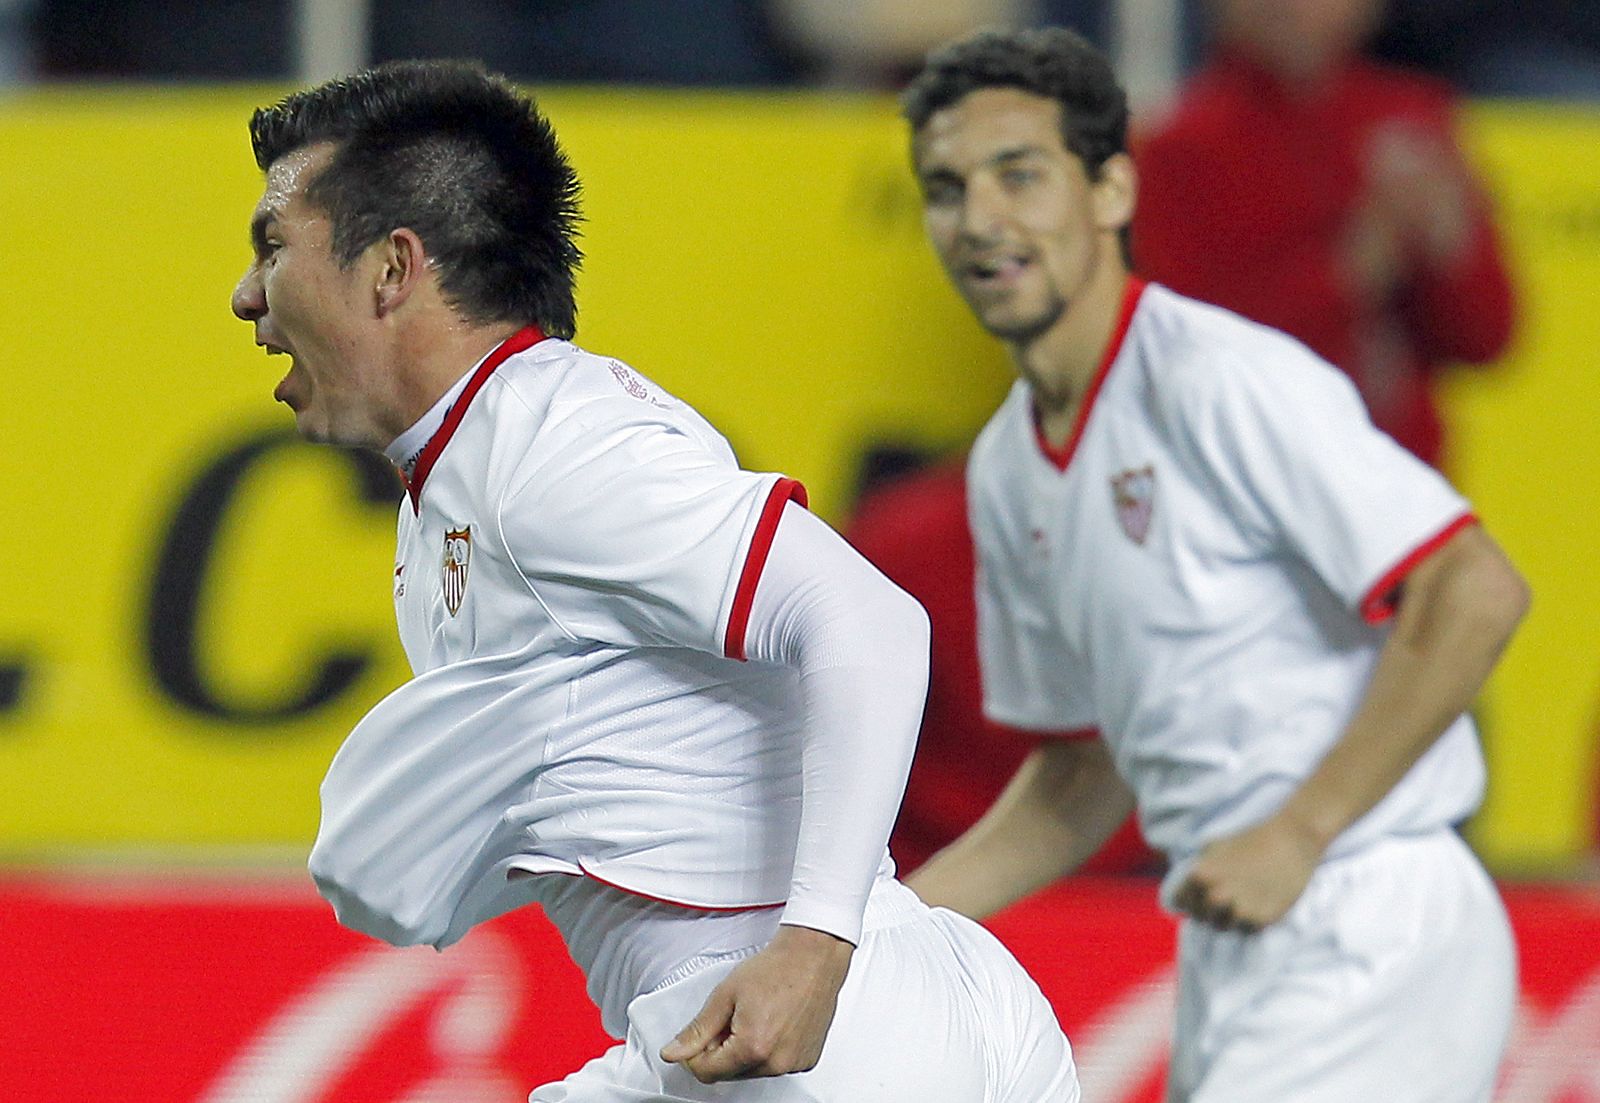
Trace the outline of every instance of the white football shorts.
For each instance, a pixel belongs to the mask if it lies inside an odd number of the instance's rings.
[[[1423,835],[1388,837],[1350,855],[1323,863],[1287,917],[1256,935],[1221,932],[1185,919],[1179,941],[1179,993],[1169,1103],[1488,1103],[1513,1021],[1516,995],[1515,948],[1504,908],[1492,881],[1464,843],[1450,830]]]
[[[944,909],[931,909],[896,880],[879,881],[866,908],[863,939],[855,952],[819,1065],[806,1073],[703,1086],[684,1068],[662,1062],[657,1054],[699,1011],[712,990],[746,955],[718,960],[638,997],[629,1003],[627,1039],[562,1081],[535,1089],[529,1103],[702,1103],[713,1100],[743,1103],[1078,1103],[1080,1094],[1070,1048],[1047,1000],[1007,950],[981,926]]]

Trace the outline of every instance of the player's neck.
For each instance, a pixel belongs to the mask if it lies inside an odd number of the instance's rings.
[[[1020,374],[1028,382],[1042,434],[1052,446],[1062,446],[1069,437],[1080,408],[1114,334],[1129,274],[1119,258],[1115,263],[1103,263],[1051,328],[1026,344],[1013,346],[1012,352]]]
[[[474,325],[457,321],[457,325],[417,327],[395,346],[396,379],[399,387],[397,413],[399,424],[395,437],[416,423],[476,364],[521,327],[510,323]]]

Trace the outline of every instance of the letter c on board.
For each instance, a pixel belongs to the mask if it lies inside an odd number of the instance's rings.
[[[371,664],[372,655],[358,651],[331,651],[317,658],[301,683],[280,702],[266,705],[229,699],[207,679],[198,653],[197,632],[217,541],[247,473],[274,454],[287,449],[309,447],[290,430],[272,430],[247,438],[216,457],[196,478],[175,511],[158,554],[143,619],[146,656],[157,685],[174,703],[195,713],[236,724],[262,725],[276,723],[315,711],[347,690]],[[339,457],[353,479],[356,497],[365,505],[393,508],[399,490],[393,469],[383,458],[368,452],[329,449],[326,454]]]

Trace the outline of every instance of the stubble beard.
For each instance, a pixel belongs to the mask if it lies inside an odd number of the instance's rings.
[[[1030,344],[1052,329],[1066,313],[1069,304],[1063,296],[1053,293],[1043,308],[1028,318],[1002,322],[990,322],[980,312],[978,318],[984,329],[997,338],[1011,345],[1025,345]]]

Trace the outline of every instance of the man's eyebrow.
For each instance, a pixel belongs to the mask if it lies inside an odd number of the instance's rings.
[[[250,237],[252,245],[259,251],[266,245],[266,231],[268,224],[276,219],[277,213],[270,209],[262,209],[255,212],[250,223]]]
[[[997,152],[988,159],[987,163],[999,167],[1003,167],[1036,156],[1042,155],[1046,152],[1042,147],[1034,145],[1027,145],[1004,149]]]
[[[1037,145],[1025,145],[1000,150],[992,154],[984,160],[983,167],[1004,168],[1029,159],[1047,155],[1047,149]],[[937,164],[918,171],[918,178],[925,182],[936,182],[960,179],[960,174],[948,165]]]

